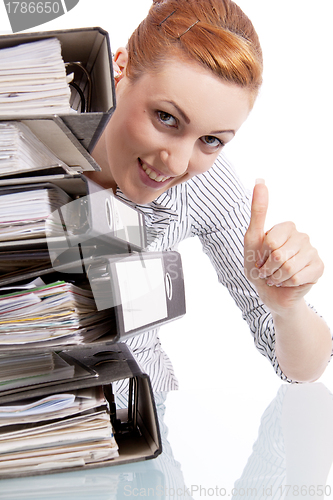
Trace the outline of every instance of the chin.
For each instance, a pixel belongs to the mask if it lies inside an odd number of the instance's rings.
[[[150,203],[156,199],[163,192],[159,192],[155,194],[153,193],[146,193],[130,192],[126,190],[124,190],[120,188],[121,190],[124,194],[131,202],[136,204],[145,205]]]
[[[148,196],[140,196],[135,200],[133,200],[136,204],[145,205],[150,203],[157,199],[162,193],[160,193],[153,196],[154,195]]]

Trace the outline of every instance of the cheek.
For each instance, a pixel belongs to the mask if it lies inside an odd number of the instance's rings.
[[[220,151],[214,154],[210,154],[208,155],[204,153],[199,149],[193,156],[190,162],[188,170],[188,174],[190,178],[194,176],[202,174],[208,171],[213,165],[220,153]]]
[[[120,139],[124,146],[127,150],[131,150],[139,148],[138,155],[141,149],[145,150],[153,145],[154,141],[154,128],[151,123],[150,119],[147,117],[146,113],[137,113],[133,114],[127,119],[122,122],[120,137]]]

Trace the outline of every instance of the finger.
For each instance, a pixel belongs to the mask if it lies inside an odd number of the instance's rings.
[[[316,283],[323,274],[324,267],[322,261],[317,258],[309,261],[308,256],[300,253],[298,255],[286,262],[283,266],[270,276],[266,282],[267,284],[272,286],[293,287],[298,287],[303,285]]]
[[[300,278],[300,274],[305,269],[309,268],[309,261],[305,258],[301,258],[297,255],[287,261],[279,268],[274,271],[267,279],[266,284],[270,286],[279,286],[286,283],[287,281],[291,283],[294,278],[295,287],[304,283],[298,282],[296,286],[296,281]],[[262,278],[261,273],[258,277]]]
[[[254,188],[253,193],[251,209],[251,217],[249,226],[248,231],[252,238],[256,238],[258,241],[263,239],[264,235],[264,229],[267,211],[268,209],[268,190],[263,179],[258,179]]]
[[[273,227],[268,234],[266,233],[263,241],[261,253],[266,257],[264,262],[260,266],[260,277],[269,277],[286,262],[293,258],[298,253],[302,247],[299,238],[299,233],[295,233],[289,223],[285,223]]]
[[[272,260],[276,259],[278,261],[284,258],[286,260],[296,253],[300,247],[297,243],[298,242],[291,239],[296,236],[295,225],[291,222],[285,222],[275,226],[265,233],[262,243],[261,250],[261,257],[257,262],[257,267],[262,269],[263,273],[267,273]],[[293,245],[295,245],[295,250],[293,250]],[[267,264],[267,268],[263,267]]]
[[[309,275],[309,271],[307,267],[304,268],[287,280],[281,282],[276,285],[275,286],[283,288],[296,288],[308,285],[312,285],[316,283],[317,283],[318,279],[315,279],[314,275],[312,280]],[[274,285],[269,283],[268,282],[269,286],[273,286]]]

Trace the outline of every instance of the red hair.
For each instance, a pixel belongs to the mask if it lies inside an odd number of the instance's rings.
[[[232,0],[155,0],[147,16],[140,24],[129,39],[128,46],[129,59],[127,69],[127,75],[130,79],[134,80],[144,72],[158,70],[159,65],[172,56],[200,63],[222,79],[250,90],[255,98],[262,82],[262,72],[263,68],[262,53],[258,37],[251,22],[239,7]]]

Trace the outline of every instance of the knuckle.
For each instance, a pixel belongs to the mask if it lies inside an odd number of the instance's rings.
[[[288,228],[289,228],[290,232],[292,232],[296,231],[296,227],[295,223],[291,221],[287,221],[286,223]]]
[[[279,250],[274,250],[271,255],[271,257],[275,263],[279,264],[280,263],[283,261],[283,256],[281,251]]]
[[[318,271],[317,270],[318,274],[318,277],[321,277],[324,273],[325,267],[323,262],[320,258],[319,261],[317,265]]]
[[[311,260],[310,258],[310,263],[314,268],[315,269],[318,276],[318,278],[322,276],[324,272],[325,268],[325,266],[319,255],[317,250],[313,248],[312,251]]]
[[[293,275],[289,280],[290,284],[295,287],[300,285],[301,283],[299,278],[297,274]]]
[[[303,244],[308,245],[310,245],[310,238],[308,234],[304,233],[300,233],[300,237]]]
[[[273,252],[278,246],[277,242],[272,233],[268,233],[265,238],[265,243],[270,252]]]
[[[297,230],[296,227],[295,223],[291,221],[287,221],[285,222],[279,223],[274,226],[273,229],[274,229],[285,232],[286,231],[289,233],[295,232]]]
[[[294,268],[293,264],[294,264],[292,260],[289,260],[285,262],[283,266],[284,268],[284,272],[285,270],[286,274],[291,275],[293,271],[293,266]]]

